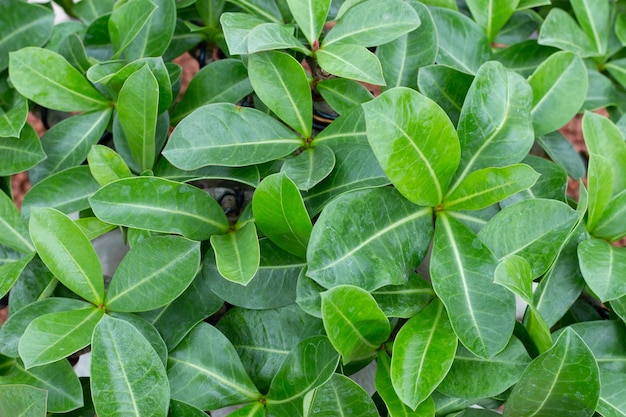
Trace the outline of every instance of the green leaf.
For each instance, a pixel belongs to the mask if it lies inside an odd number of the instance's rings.
[[[260,230],[277,245],[283,249],[297,256],[304,258],[306,254],[309,239],[312,229],[312,225],[299,192],[296,186],[284,172],[267,176],[259,185],[255,191],[252,201],[252,206],[255,220]]]
[[[485,168],[472,172],[464,178],[454,190],[445,197],[442,204],[445,209],[460,210],[480,210],[498,202],[516,193],[532,187],[540,175],[526,164],[517,164],[500,168]]]
[[[620,13],[617,17],[615,23],[615,33],[622,45],[626,44],[626,15]]]
[[[302,405],[302,398],[310,391],[322,385],[331,378],[339,362],[339,355],[325,336],[313,336],[302,341],[287,355],[272,382],[266,398],[268,412],[272,414],[272,408],[295,401]]]
[[[458,340],[453,330],[443,305],[439,300],[434,300],[431,304],[408,321],[399,331],[394,342],[390,373],[393,386],[400,399],[406,404],[413,409],[426,400],[447,374],[453,362]]]
[[[239,166],[258,164],[284,157],[303,145],[303,141],[278,121],[258,110],[225,103],[215,103],[200,107],[180,122],[170,137],[163,154],[172,164],[181,169],[192,170],[208,165]]]
[[[513,331],[515,319],[515,300],[513,294],[493,282],[497,260],[488,248],[470,229],[445,212],[438,212],[430,269],[431,277],[434,290],[446,307],[452,326],[460,341],[475,355],[487,359],[492,357],[504,349]]]
[[[625,236],[626,236],[626,224],[624,215],[626,208],[626,190],[617,195],[609,201],[602,213],[602,214],[592,231],[593,236],[606,239],[612,242],[619,240]]]
[[[548,269],[560,251],[564,241],[569,235],[578,219],[578,214],[566,204],[556,200],[538,199],[532,199],[523,201],[507,207],[494,216],[480,231],[479,236],[485,244],[500,259],[513,255],[517,255],[525,259],[532,267],[533,278],[544,274]],[[534,225],[531,229],[527,228],[529,223]]]
[[[28,124],[23,127],[20,133],[20,137],[0,137],[0,150],[2,153],[2,158],[0,161],[0,176],[10,176],[29,169],[35,166],[47,157],[45,154],[38,136],[34,129]]]
[[[311,137],[312,121],[312,100],[310,87],[304,69],[301,64],[288,54],[276,51],[269,51],[252,54],[248,58],[248,71],[252,87],[263,103],[288,125],[299,133],[305,138]]]
[[[385,13],[381,14],[376,0],[367,0],[359,3],[350,8],[338,21],[325,37],[322,44],[322,49],[336,43],[352,44],[367,47],[377,46],[391,41],[400,36],[417,28],[420,23],[420,18],[415,9],[405,2],[398,0],[388,0],[385,4]]]
[[[469,0],[467,5],[475,21],[482,27],[490,41],[493,41],[500,30],[504,26],[518,6],[519,0],[503,0],[499,1],[493,0]]]
[[[27,385],[2,385],[0,388],[0,414],[7,416],[32,417],[45,417],[47,413],[46,414],[47,391]]]
[[[114,4],[116,0],[83,0],[79,3],[73,4],[72,10],[76,15],[80,19],[87,24],[89,24],[101,16],[111,12],[113,9]]]
[[[154,175],[163,178],[181,182],[187,182],[205,179],[221,179],[232,180],[254,187],[258,186],[260,179],[259,169],[255,166],[234,167],[212,166],[204,167],[196,170],[188,171],[179,169],[170,164],[166,159],[161,158],[155,167],[154,171]]]
[[[119,58],[124,51],[138,36],[142,30],[147,24],[157,7],[151,0],[132,0],[122,3],[119,7],[115,7],[108,23],[109,32],[115,51],[113,59]]]
[[[103,305],[104,297],[104,280],[99,259],[93,247],[87,238],[77,226],[67,216],[52,208],[38,208],[32,210],[29,225],[31,238],[39,255],[46,265],[62,283],[74,292],[97,306]]]
[[[376,53],[381,62],[387,88],[403,86],[416,89],[416,81],[420,68],[434,63],[437,56],[438,46],[438,34],[431,13],[425,5],[415,0],[411,0],[407,3],[416,11],[420,19],[420,24],[418,28],[399,37],[392,41],[377,47]]]
[[[611,191],[613,187],[615,177],[613,174],[612,168],[608,159],[598,154],[590,154],[590,158],[588,168],[587,183],[589,195],[587,226],[588,230],[593,231],[599,221],[602,217],[607,207],[611,200]]]
[[[200,264],[200,243],[177,236],[156,236],[141,240],[134,245],[122,260],[114,275],[108,288],[105,304],[108,310],[123,312],[135,312],[152,310],[166,305],[182,294],[196,275]]]
[[[275,23],[263,23],[256,26],[252,29],[247,37],[247,53],[252,54],[256,52],[276,50],[279,49],[291,49],[309,56],[312,52],[303,46],[301,42],[293,35],[294,27]]]
[[[330,147],[334,150],[337,146],[342,144],[347,145],[356,145],[365,144],[369,147],[366,134],[366,128],[364,112],[361,106],[355,106],[336,119],[328,126],[323,129],[311,142],[311,146],[316,146],[320,144],[324,144]]]
[[[63,111],[86,111],[101,110],[111,105],[84,77],[81,73],[69,64],[61,55],[45,49],[34,47],[27,47],[15,52],[11,52],[9,69],[11,80],[15,87],[21,94],[40,105],[53,109]]]
[[[318,38],[324,26],[332,1],[328,0],[319,1],[309,0],[305,2],[294,0],[287,0],[287,3],[292,14],[298,26],[308,41],[311,46],[313,45]]]
[[[164,366],[155,350],[139,331],[131,323],[105,315],[95,328],[92,345],[91,384],[95,408],[98,416],[117,415],[166,417],[168,411],[170,395],[168,382]]]
[[[626,336],[626,329],[621,321],[607,320],[595,320],[593,321],[575,323],[570,326],[582,339],[586,345],[591,351],[600,368],[603,370],[622,372],[626,372],[626,363],[623,361],[626,356],[626,347],[622,342]]]
[[[577,152],[570,141],[563,136],[560,132],[556,131],[544,136],[536,138],[537,142],[546,152],[550,158],[560,166],[566,170],[568,175],[574,179],[581,179],[586,173],[586,168],[583,160],[579,153]]]
[[[530,85],[533,91],[533,100],[531,113],[535,136],[542,136],[558,129],[568,122],[581,108],[587,95],[588,83],[587,71],[581,58],[573,53],[562,51],[552,55],[542,63],[528,79]],[[563,32],[564,28],[558,28],[559,32]]]
[[[378,306],[374,298],[366,291],[357,287],[346,285],[341,285],[321,293],[321,311],[325,329],[330,341],[338,352],[342,355],[342,360],[344,364],[369,356],[385,342],[390,336],[390,325],[382,310]]]
[[[230,227],[227,219],[220,205],[209,195],[200,189],[189,185],[154,177],[136,177],[122,179],[111,183],[103,187],[89,199],[92,209],[97,217],[108,223],[165,233],[177,233],[194,240],[207,240],[211,235],[226,232]]]
[[[28,101],[18,93],[16,93],[13,99],[12,105],[7,109],[0,107],[0,137],[19,137],[22,130],[27,120],[28,114]]]
[[[0,295],[5,296],[9,291],[27,266],[33,258],[34,253],[32,253],[21,257],[21,258],[2,263],[0,267]]]
[[[313,229],[307,253],[308,267],[307,275],[326,288],[344,284],[357,286],[370,291],[388,285],[403,285],[425,255],[432,236],[432,209],[416,206],[404,199],[398,192],[391,188],[377,188],[348,193],[329,203],[318,219]],[[327,242],[335,242],[332,246]]]
[[[175,400],[171,400],[170,405],[168,417],[205,417],[207,414],[203,411],[193,406],[180,401]]]
[[[27,225],[17,209],[12,199],[3,192],[0,192],[0,244],[5,245],[17,251],[27,254],[36,251],[30,239]]]
[[[519,381],[514,388],[507,402],[504,415],[517,417],[530,416],[540,417],[545,416],[564,415],[591,416],[594,412],[600,393],[600,385],[598,365],[592,353],[577,333],[567,327],[551,349],[538,357],[526,368]]]
[[[206,104],[222,102],[233,103],[237,102],[252,92],[252,87],[248,78],[248,74],[246,68],[241,61],[233,59],[223,59],[210,63],[197,72],[191,80],[181,100],[176,106],[171,114],[171,122],[175,124],[182,120],[196,109]]]
[[[220,21],[224,32],[224,36],[230,55],[244,55],[248,54],[248,41],[251,31],[256,27],[267,22],[267,21],[247,13],[229,12],[225,12],[220,15]]]
[[[260,262],[260,251],[255,223],[247,223],[246,225],[223,235],[214,235],[210,237],[211,244],[215,252],[216,261],[216,265],[221,275],[228,280],[246,286],[254,277],[258,270]]]
[[[27,327],[19,342],[19,354],[23,361],[26,369],[55,362],[77,352],[90,344],[93,331],[98,322],[104,315],[104,310],[92,306],[78,310],[53,312],[36,318]]]
[[[269,0],[237,0],[237,5],[252,14],[260,17],[266,21],[271,21],[277,23],[282,23],[282,17],[281,12],[276,2]]]
[[[323,47],[316,51],[316,55],[317,61],[320,67],[327,72],[336,76],[364,82],[376,85],[384,85],[385,83],[380,62],[376,56],[365,47],[351,44],[338,43]]]
[[[156,57],[160,56],[166,51],[174,33],[176,22],[176,5],[174,0],[150,0],[157,7],[154,12],[147,18],[146,23],[137,35],[124,50],[124,56],[129,62],[144,57]],[[129,0],[129,3],[134,2],[144,2],[144,0]]]
[[[139,331],[155,350],[164,366],[167,364],[168,349],[163,339],[156,328],[148,321],[137,314],[127,313],[109,312],[109,316],[114,318],[123,320],[129,323]]]
[[[601,385],[600,398],[596,410],[600,414],[605,417],[622,417],[626,415],[626,390],[623,383],[624,374],[616,372],[601,370],[600,375]]]
[[[419,69],[417,81],[418,87],[420,92],[438,104],[446,113],[455,126],[457,125],[466,95],[472,84],[473,76],[449,66],[438,64],[423,67]]]
[[[315,147],[306,149],[294,158],[287,159],[280,169],[292,180],[299,190],[307,191],[319,183],[331,173],[335,165],[335,154],[328,146],[320,145]]]
[[[361,83],[351,80],[343,78],[329,78],[331,79],[322,80],[317,83],[315,87],[317,91],[334,111],[340,114],[347,112],[352,108],[372,99],[372,93]]]
[[[170,382],[172,398],[188,403],[204,410],[221,408],[230,405],[259,400],[261,396],[245,371],[236,351],[228,339],[217,329],[207,323],[199,323],[170,354],[168,360],[168,377]]]
[[[384,313],[386,317],[395,317],[408,318],[412,317],[427,305],[434,298],[434,292],[428,282],[423,278],[416,274],[412,274],[409,278],[407,283],[402,285],[394,285],[382,287],[371,292],[379,307]]]
[[[34,46],[41,46],[49,39],[53,32],[55,15],[50,9],[42,5],[29,3],[17,0],[8,0],[3,2],[0,6],[0,71],[4,71],[9,65],[9,53],[25,47]]]
[[[538,66],[558,50],[547,46],[539,45],[535,39],[531,39],[511,45],[509,47],[500,49],[495,52],[493,58],[504,64],[509,70],[514,71],[525,77],[530,76]]]
[[[410,409],[399,397],[392,384],[390,373],[391,359],[384,350],[379,350],[375,378],[375,386],[378,393],[384,401],[389,413],[389,417],[428,417],[434,415],[435,411],[434,403],[431,397],[425,400],[414,410]]]
[[[559,8],[554,8],[550,10],[541,27],[538,38],[538,43],[542,45],[547,45],[551,46],[580,55],[582,57],[586,57],[599,55],[594,46],[584,32],[571,15]]]
[[[132,173],[121,156],[112,149],[103,145],[93,145],[87,156],[88,165],[93,178],[97,181],[99,185],[104,186],[119,179],[131,177]]]
[[[59,282],[48,269],[38,256],[35,256],[26,266],[18,279],[11,288],[11,302],[9,308],[9,315],[15,314],[23,308],[39,300],[50,296],[57,286]]]
[[[444,111],[429,99],[413,90],[403,87],[398,87],[385,92],[373,100],[363,104],[367,126],[368,140],[383,170],[403,196],[416,204],[434,207],[438,206],[442,201],[450,181],[457,167],[461,152],[456,131]],[[439,155],[447,155],[440,159]]]
[[[0,387],[11,385],[20,385],[29,386],[47,391],[47,407],[46,411],[52,413],[65,413],[77,409],[83,405],[83,397],[81,385],[76,374],[68,361],[62,360],[50,364],[36,367],[26,370],[20,361],[15,361],[8,372],[0,376]]]
[[[524,346],[519,339],[512,337],[505,349],[492,358],[487,360],[477,357],[460,345],[458,349],[450,370],[437,389],[444,394],[452,397],[471,398],[484,398],[496,396],[504,392],[518,381],[531,360]]]
[[[60,122],[44,133],[41,139],[42,146],[47,158],[42,162],[29,171],[29,178],[33,184],[50,175],[61,170],[79,165],[84,162],[92,146],[98,143],[111,119],[112,109],[106,109],[101,111],[72,116]]]
[[[615,247],[602,240],[592,238],[581,242],[578,247],[578,252],[580,267],[586,282],[593,292],[602,302],[619,298],[626,295],[626,280],[621,272],[626,266],[626,249]]]
[[[274,376],[287,356],[301,340],[325,333],[322,321],[308,315],[295,304],[291,304],[282,308],[265,310],[252,310],[241,308],[233,308],[218,321],[217,327],[232,343],[238,353],[244,367],[255,385],[263,392],[267,392]]]
[[[482,28],[468,17],[456,11],[437,7],[431,7],[430,9],[439,37],[439,47],[436,62],[439,64],[447,65],[460,71],[470,74],[475,74],[483,63],[489,60],[491,55],[491,49],[489,41]]]
[[[152,168],[155,160],[156,146],[155,140],[158,114],[157,106],[159,97],[159,90],[157,81],[149,67],[145,66],[132,74],[126,81],[120,91],[117,105],[119,121],[124,131],[131,153],[141,172]]]
[[[309,417],[335,415],[338,413],[345,415],[356,415],[364,417],[378,417],[379,415],[375,404],[368,393],[358,384],[346,376],[339,374],[333,374],[329,380],[319,387],[315,389],[307,400],[307,404],[304,412],[304,416]]]

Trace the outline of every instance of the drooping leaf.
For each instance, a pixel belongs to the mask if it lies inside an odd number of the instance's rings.
[[[340,43],[335,43],[323,47],[316,51],[315,56],[321,68],[331,74],[341,77],[364,82],[376,85],[384,85],[385,83],[380,62],[376,56],[365,47],[359,45]]]
[[[115,272],[108,288],[105,303],[107,310],[121,312],[135,312],[152,310],[163,306],[171,302],[184,291],[195,277],[200,265],[200,243],[177,236],[155,236],[138,241],[124,257]]]
[[[431,65],[419,69],[417,81],[418,87],[420,92],[438,104],[446,113],[454,125],[457,125],[466,95],[470,88],[474,77],[471,75],[460,71],[452,67],[441,64]]]
[[[230,281],[245,285],[255,276],[258,270],[260,262],[260,250],[255,223],[247,223],[246,225],[223,235],[214,235],[210,237],[211,244],[215,252],[216,264],[218,270],[222,276]]]
[[[497,262],[496,258],[484,243],[468,228],[453,217],[443,212],[439,212],[435,229],[434,244],[431,258],[430,271],[434,290],[446,307],[452,326],[460,341],[475,355],[487,359],[492,357],[504,349],[513,331],[515,314],[515,300],[513,294],[493,282],[493,278]]]
[[[335,166],[335,154],[330,148],[324,145],[320,145],[315,147],[306,149],[297,156],[293,158],[286,160],[280,169],[292,180],[299,190],[307,191],[320,182],[330,174]]]
[[[322,317],[328,338],[335,348],[342,356],[344,365],[372,354],[384,342],[390,337],[390,325],[382,310],[378,306],[375,300],[367,291],[354,286],[342,285],[321,293],[322,302],[321,307]]]
[[[74,292],[97,306],[102,305],[104,298],[104,282],[102,270],[99,259],[93,247],[87,238],[71,219],[57,210],[50,208],[37,208],[32,210],[29,225],[31,238],[40,257],[48,267],[60,281]]]
[[[309,45],[313,45],[318,38],[324,26],[331,4],[331,0],[316,1],[310,0],[304,2],[293,0],[287,0],[287,3],[292,14],[300,29],[308,41]]]
[[[188,403],[202,409],[215,409],[235,404],[254,401],[260,398],[260,394],[246,373],[234,347],[222,333],[214,327],[206,323],[199,323],[170,354],[168,360],[168,377],[170,382],[172,398]]]
[[[609,300],[616,299],[626,295],[626,281],[620,271],[626,266],[626,253],[624,249],[615,247],[604,241],[599,239],[587,239],[579,244],[578,249],[578,255],[581,270],[586,283],[591,289],[603,302]]]
[[[508,400],[503,415],[520,417],[527,416],[548,416],[561,415],[592,416],[599,398],[600,390],[599,370],[595,359],[592,353],[575,331],[566,328],[552,348],[538,357],[528,366],[515,386]]]
[[[45,49],[34,47],[28,47],[10,53],[10,62],[9,69],[11,80],[15,87],[21,94],[44,107],[64,111],[84,111],[101,110],[111,105],[84,77],[81,73],[69,64],[61,55]]]
[[[307,397],[307,406],[304,411],[305,417],[319,417],[331,415],[338,413],[345,415],[369,417],[375,417],[379,416],[376,406],[364,388],[348,377],[340,374],[333,374],[331,378],[322,385],[314,390],[310,397]]]
[[[185,184],[154,177],[136,177],[122,179],[111,183],[103,187],[89,199],[92,208],[97,217],[108,223],[167,233],[178,233],[193,240],[206,240],[213,234],[226,232],[229,228],[229,223],[220,205],[209,195],[198,188]]]
[[[381,166],[389,178],[404,197],[417,204],[434,207],[440,204],[446,192],[449,182],[457,168],[461,152],[456,131],[444,111],[429,99],[413,90],[403,87],[398,87],[385,92],[373,100],[363,104],[366,119],[368,140]],[[437,157],[445,154],[446,158]]]
[[[404,284],[425,254],[432,236],[432,209],[417,207],[400,196],[398,192],[391,188],[375,188],[348,193],[334,200],[326,206],[313,228],[307,254],[308,266],[308,275],[326,288],[344,284],[357,286],[370,291],[386,285],[397,285]],[[327,244],[335,241],[334,245]]]
[[[4,385],[0,386],[0,414],[7,416],[34,417],[46,417],[47,392],[45,390],[26,385],[15,385]]]
[[[3,156],[0,162],[0,176],[10,176],[29,169],[35,166],[47,157],[43,150],[41,143],[34,128],[27,124],[22,129],[19,137],[0,137],[0,150]]]
[[[92,345],[91,384],[96,412],[100,416],[116,415],[166,417],[168,413],[170,394],[168,381],[164,365],[155,350],[139,331],[131,323],[108,316],[104,316],[95,328]]]
[[[34,252],[35,249],[28,233],[28,227],[25,221],[21,217],[12,199],[3,192],[0,192],[0,244],[5,245],[24,254]]]
[[[287,155],[303,145],[303,140],[275,119],[257,110],[224,103],[216,103],[201,106],[180,122],[173,132],[163,152],[164,156],[176,167],[187,170],[192,170],[208,165],[241,166],[257,164],[273,160]]]
[[[452,328],[443,304],[439,300],[435,300],[407,322],[399,331],[394,342],[390,373],[393,386],[400,399],[406,404],[413,409],[426,400],[447,374],[453,362],[458,340]]]

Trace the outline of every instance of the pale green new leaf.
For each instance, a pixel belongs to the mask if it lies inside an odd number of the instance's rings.
[[[452,177],[457,168],[461,152],[458,137],[453,125],[443,110],[432,101],[419,93],[406,87],[398,87],[385,92],[373,100],[363,104],[366,119],[368,140],[384,172],[404,197],[416,204],[434,207],[438,206],[442,201]],[[442,159],[440,155],[447,155]]]
[[[418,405],[427,400],[430,395],[444,378],[452,365],[456,350],[458,341],[442,302],[436,299],[425,308],[404,324],[398,333],[394,342],[391,362],[390,375],[393,386],[400,399],[412,409],[416,409]]]
[[[62,283],[74,292],[97,306],[102,305],[104,298],[104,279],[99,259],[91,243],[74,222],[67,216],[52,208],[37,208],[32,210],[29,225],[31,238],[39,255],[46,265]]]
[[[626,280],[624,276],[621,272],[626,266],[626,249],[613,246],[603,240],[591,238],[579,243],[578,250],[579,263],[585,281],[596,296],[602,301],[606,301],[619,298],[626,295]]]
[[[119,179],[131,177],[132,173],[121,156],[112,149],[103,145],[93,145],[87,156],[88,166],[93,177],[101,187]]]
[[[361,288],[345,285],[341,285],[321,293],[321,311],[325,329],[330,341],[338,352],[342,355],[342,362],[345,364],[371,355],[389,338],[390,332],[389,322],[371,294]]]
[[[48,394],[45,390],[26,385],[18,384],[13,385],[4,385],[0,386],[0,415],[8,416],[31,417],[46,417],[46,406]]]
[[[322,144],[311,148],[306,149],[294,158],[287,159],[282,165],[281,170],[292,180],[299,190],[307,191],[325,179],[332,171],[335,166],[335,154],[329,147]]]
[[[0,244],[5,245],[17,251],[27,254],[35,251],[35,249],[29,235],[27,224],[21,216],[13,200],[4,192],[0,192]]]
[[[169,386],[165,368],[157,353],[145,337],[131,323],[108,316],[104,316],[97,325],[93,335],[91,369],[90,367],[92,395],[96,411],[99,416],[166,417],[168,412],[170,396]]]
[[[551,46],[574,53],[583,57],[595,56],[600,55],[596,50],[595,46],[571,15],[562,9],[558,8],[552,8],[542,24],[537,40],[539,44]]]
[[[260,249],[255,224],[251,222],[242,227],[221,235],[213,235],[210,239],[211,245],[215,251],[216,263],[217,268],[221,275],[228,280],[246,286],[254,277],[258,270],[260,262]]]
[[[328,73],[341,77],[364,82],[376,85],[384,85],[385,81],[383,76],[381,64],[377,57],[365,47],[359,45],[340,43],[336,43],[321,48],[315,52],[315,56],[320,67]]]
[[[286,0],[289,8],[300,30],[306,38],[311,46],[313,45],[318,38],[324,26],[331,4],[332,0],[308,0],[304,1],[294,0]]]
[[[321,386],[315,389],[307,398],[304,414],[305,417],[321,417],[338,414],[341,415],[351,415],[363,417],[378,417],[379,415],[375,404],[364,388],[348,377],[340,374],[335,373],[328,381]]]
[[[0,151],[2,154],[2,159],[0,159],[0,176],[10,176],[32,168],[45,159],[46,155],[42,147],[41,142],[34,128],[27,123],[21,130],[19,137],[0,137]]]
[[[136,312],[152,310],[163,306],[171,302],[181,294],[189,285],[198,271],[200,264],[200,243],[186,239],[180,236],[155,236],[143,239],[136,243],[125,256],[116,270],[109,285],[105,302],[107,310],[119,312]]]
[[[516,10],[520,0],[468,0],[467,5],[474,19],[484,30],[490,41],[493,41],[500,30],[506,23]]]

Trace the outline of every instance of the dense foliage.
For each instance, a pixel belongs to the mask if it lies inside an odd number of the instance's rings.
[[[194,417],[228,406],[243,405],[230,416],[444,416],[489,417],[504,407],[504,416],[626,416],[626,249],[614,244],[626,235],[626,6],[606,0],[425,0],[80,0],[55,0],[74,20],[55,25],[52,7],[18,0],[0,1],[0,235],[0,295],[9,294],[9,319],[0,329],[0,416]],[[120,229],[120,244],[130,248],[111,277],[106,277],[91,240]],[[588,153],[588,165],[558,130],[579,112]],[[173,60],[189,50],[202,66],[180,99],[181,67]],[[11,177],[27,170],[33,185],[18,212],[11,195]],[[91,377],[78,379],[67,358],[91,349]],[[27,120],[29,109],[39,113],[50,127],[40,140]],[[348,378],[360,369],[376,365],[372,388]],[[581,184],[575,198],[566,194],[568,180]],[[522,318],[516,318],[516,298],[528,305]],[[592,111],[606,108],[609,118]]]

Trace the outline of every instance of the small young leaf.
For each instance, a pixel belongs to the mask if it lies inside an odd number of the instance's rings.
[[[311,46],[313,45],[318,38],[324,26],[332,1],[328,0],[317,1],[309,0],[305,2],[294,0],[287,0],[287,3],[292,14],[298,26],[308,41]]]
[[[320,94],[332,109],[339,114],[345,113],[352,108],[372,99],[374,95],[362,84],[355,81],[343,78],[330,78],[317,83],[315,87]]]
[[[235,230],[222,235],[213,235],[210,239],[211,245],[215,251],[216,265],[221,275],[228,280],[246,286],[256,274],[258,270],[260,261],[260,251],[255,223],[247,223],[246,225]]]
[[[87,156],[88,165],[93,178],[97,181],[99,185],[104,186],[119,179],[131,177],[132,173],[121,156],[112,149],[103,145],[93,145]]]
[[[339,413],[345,415],[357,415],[361,417],[378,417],[379,414],[373,401],[368,393],[361,386],[351,379],[346,376],[335,373],[327,382],[315,389],[307,400],[307,404],[304,412],[304,416],[309,417],[320,417]]]
[[[340,43],[325,46],[316,51],[316,56],[318,63],[322,69],[331,74],[341,77],[364,82],[376,85],[384,85],[385,83],[380,62],[377,57],[364,46]]]
[[[615,247],[604,241],[599,239],[587,239],[579,244],[578,249],[579,262],[581,270],[587,284],[602,302],[619,298],[626,295],[626,280],[621,272],[626,266],[626,249]]]
[[[35,129],[27,123],[22,129],[19,137],[0,137],[0,150],[2,153],[2,159],[0,159],[0,176],[10,176],[29,169],[35,166],[46,158],[46,154],[43,150],[41,143]]]
[[[0,388],[0,415],[7,416],[34,417],[46,417],[46,406],[48,394],[45,390],[26,385],[2,385]]]
[[[299,190],[307,191],[311,188],[319,183],[331,173],[335,165],[335,154],[330,148],[324,145],[320,145],[315,147],[306,149],[296,157],[286,160],[280,169],[292,180]]]

